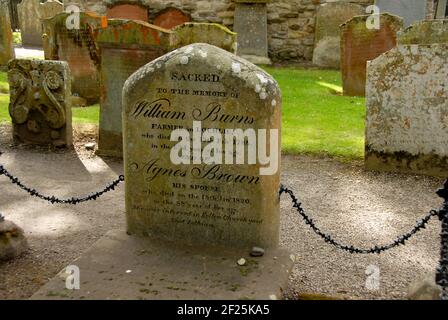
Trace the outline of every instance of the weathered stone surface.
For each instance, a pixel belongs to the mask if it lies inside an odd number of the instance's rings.
[[[435,273],[431,273],[423,278],[418,280],[411,284],[408,290],[408,300],[440,300],[441,288],[436,284],[435,280],[436,276]]]
[[[367,169],[374,170],[410,172],[444,177],[448,175],[448,151],[446,143],[448,139],[448,45],[436,44],[434,45],[420,45],[398,46],[369,63],[368,70],[366,130],[366,153],[365,164]]]
[[[195,43],[207,43],[221,48],[232,53],[236,53],[237,43],[237,34],[231,31],[224,26],[218,24],[206,23],[186,23],[174,28],[171,38],[171,46],[174,48],[178,48]]]
[[[38,11],[40,0],[22,0],[22,2],[17,5],[18,11],[19,20],[23,46],[36,46],[41,47],[43,43],[42,40],[42,27],[41,23],[39,19],[39,11]]]
[[[217,135],[227,129],[265,129],[275,141],[275,131],[280,138],[281,116],[281,96],[277,83],[261,69],[247,61],[216,47],[206,44],[194,44],[171,52],[141,68],[126,81],[123,92],[124,154],[126,182],[126,212],[128,232],[132,234],[148,235],[195,245],[203,244],[233,248],[245,248],[247,253],[253,246],[272,248],[277,246],[279,233],[279,169],[266,175],[259,174],[264,167],[257,161],[253,164],[213,164],[209,158],[208,164],[174,164],[170,157],[171,149],[179,143],[170,140],[171,131],[180,128],[193,131],[195,136],[201,133],[195,121],[203,128],[214,129]],[[271,155],[280,154],[280,143],[269,143]],[[220,151],[215,150],[218,158],[232,154],[232,150]],[[196,141],[193,150],[195,154],[200,151]],[[182,159],[189,162],[190,157],[183,152]],[[195,163],[202,163],[200,157],[194,156]],[[245,144],[234,141],[239,147]],[[265,148],[263,141],[258,143]]]
[[[96,37],[96,41],[100,47],[102,52],[101,71],[101,99],[99,137],[99,147],[97,153],[100,155],[115,156],[122,157],[122,147],[123,143],[122,134],[122,101],[121,97],[124,83],[134,72],[144,65],[167,52],[170,34],[169,31],[144,22],[114,19],[109,21],[108,27],[99,29]]]
[[[315,46],[313,56],[313,63],[319,66],[340,69],[340,31],[339,26],[343,23],[349,20],[355,16],[366,14],[363,6],[357,4],[341,2],[333,2],[321,5],[318,9],[316,17]]]
[[[145,22],[148,22],[148,9],[145,7],[137,4],[123,3],[124,4],[119,4],[112,7],[108,8],[106,14],[108,19],[118,18],[119,19],[124,19],[137,20]]]
[[[405,26],[408,26],[419,20],[423,20],[426,18],[427,2],[420,0],[375,0],[375,5],[377,5],[382,13],[390,13],[398,16],[402,18]]]
[[[437,8],[435,8],[436,13],[435,15],[437,19],[444,19],[448,17],[448,1],[446,0],[439,0],[438,3]]]
[[[342,75],[344,95],[353,96],[365,96],[366,72],[367,61],[373,60],[380,55],[396,46],[397,38],[397,33],[402,27],[402,18],[385,13],[380,15],[380,29],[368,29],[366,22],[370,15],[357,16],[341,25],[341,61]]]
[[[14,59],[13,37],[11,27],[7,2],[3,0],[0,0],[0,67],[6,65],[10,59]]]
[[[39,19],[43,20],[44,19],[48,19],[53,17],[58,14],[63,12],[64,11],[64,7],[63,3],[62,3],[57,0],[48,0],[43,3],[39,3],[38,10],[38,15]]]
[[[156,300],[240,300],[255,299],[260,300],[281,299],[283,291],[287,288],[288,278],[294,262],[286,251],[280,249],[270,250],[262,257],[250,257],[245,250],[216,249],[209,247],[189,247],[181,243],[167,243],[151,238],[141,238],[127,235],[124,231],[110,231],[78,259],[69,264],[79,266],[81,281],[80,290],[66,290],[66,282],[68,275],[65,269],[33,295],[30,299],[47,300]],[[240,257],[245,257],[246,266],[239,266],[236,262]]]
[[[270,63],[268,56],[267,16],[267,8],[265,3],[256,3],[252,4],[242,3],[237,3],[236,5],[234,19],[234,30],[238,35],[238,47],[237,51],[238,55],[247,59],[253,56],[266,58],[266,64]]]
[[[101,26],[101,18],[81,11],[80,16],[80,30],[66,28],[66,23],[69,13],[62,13],[43,21],[44,29],[44,45],[45,59],[50,60],[60,60],[68,62],[72,76],[72,90],[73,94],[80,96],[87,100],[88,104],[98,103],[100,94],[99,71],[98,69],[101,63],[100,55],[96,44],[94,40],[94,30]]]
[[[72,144],[71,107],[70,73],[66,62],[58,61],[50,61],[17,59],[9,61],[8,68],[8,78],[10,89],[10,97],[9,112],[12,118],[14,139],[19,142],[34,144],[52,144],[56,146],[68,146]]]
[[[28,245],[22,229],[12,222],[7,220],[3,220],[0,214],[0,261],[4,261],[13,259],[17,257],[23,253],[28,249]]]
[[[398,44],[429,44],[444,43],[448,43],[448,19],[442,20],[427,20],[418,22],[412,25],[401,32],[398,33]]]
[[[180,10],[174,8],[170,8],[168,9],[163,11],[158,14],[155,18],[153,24],[161,27],[167,29],[171,29],[175,27],[191,21],[191,18]]]

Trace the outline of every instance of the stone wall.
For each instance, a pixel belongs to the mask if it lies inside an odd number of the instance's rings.
[[[273,60],[311,61],[313,53],[315,32],[315,17],[317,7],[322,3],[338,1],[356,3],[366,6],[373,4],[374,0],[275,0],[268,4],[268,21],[269,55]],[[137,3],[142,4],[149,8],[150,23],[159,12],[171,7],[179,9],[190,16],[193,22],[214,22],[222,24],[233,30],[235,5],[233,0],[104,0],[68,0],[64,2],[81,2],[85,9],[92,10],[104,15],[108,6],[121,3]],[[432,10],[434,0],[428,0],[428,9]]]

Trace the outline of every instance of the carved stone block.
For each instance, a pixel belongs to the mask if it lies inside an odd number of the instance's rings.
[[[71,106],[71,85],[69,68],[67,62],[59,61],[15,59],[10,61],[8,65],[8,79],[10,87],[10,97],[9,112],[11,116],[14,128],[13,132],[15,141],[25,143],[42,145],[49,144],[60,147],[72,145]]]

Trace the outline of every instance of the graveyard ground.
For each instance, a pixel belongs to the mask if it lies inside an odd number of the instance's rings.
[[[282,166],[282,182],[294,190],[321,229],[329,232],[342,242],[364,247],[387,243],[412,227],[416,220],[441,202],[433,192],[443,182],[439,179],[420,176],[384,173],[364,172],[361,161],[341,162],[332,158],[306,155],[298,156],[284,155]],[[299,258],[292,274],[286,297],[291,299],[327,296],[340,298],[379,299],[396,299],[405,297],[408,285],[417,278],[434,270],[437,264],[439,247],[439,223],[435,220],[430,223],[428,228],[419,234],[406,245],[380,255],[360,256],[342,252],[331,247],[315,236],[291,208],[291,202],[285,196],[281,202],[281,243]],[[0,264],[0,299],[27,298],[63,268],[76,258],[110,229],[124,229],[124,193],[123,186],[93,203],[81,204],[75,207],[66,205],[52,206],[22,192],[4,178],[0,178],[0,201],[3,214],[24,228],[31,248],[25,255],[11,262]],[[95,139],[95,126],[78,123],[75,127],[75,150],[54,152],[49,150],[14,146],[12,142],[10,124],[4,123],[0,125],[0,149],[5,153],[0,156],[1,163],[25,183],[46,193],[61,196],[81,195],[100,188],[123,171],[121,161],[96,157],[93,152],[85,149],[84,144]],[[375,291],[366,290],[366,268],[370,265],[378,266],[380,270],[380,289]]]

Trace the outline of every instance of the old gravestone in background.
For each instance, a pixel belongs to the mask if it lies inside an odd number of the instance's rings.
[[[72,93],[85,99],[89,105],[98,102],[100,96],[99,69],[101,62],[101,57],[97,45],[94,40],[94,30],[102,25],[102,19],[97,16],[81,12],[79,18],[79,30],[75,28],[68,29],[66,24],[69,14],[64,12],[57,15],[49,19],[43,20],[44,32],[44,49],[45,59],[50,60],[59,60],[68,62],[72,76]]]
[[[234,25],[233,29],[238,35],[238,47],[237,51],[238,55],[243,57],[256,64],[270,64],[271,62],[268,56],[267,16],[267,4],[272,0],[234,0],[236,4],[235,3]]]
[[[13,36],[11,28],[11,24],[9,16],[8,5],[6,0],[0,0],[0,67],[5,66],[9,60],[15,57],[13,45]]]
[[[169,8],[167,9],[157,13],[152,21],[153,24],[162,27],[162,28],[171,29],[175,27],[191,21],[190,17],[180,10],[175,8]]]
[[[324,4],[318,7],[316,16],[315,45],[313,55],[313,63],[322,67],[328,67],[338,69],[340,68],[340,31],[339,26],[343,23],[355,16],[365,14],[364,6],[357,4],[342,2],[334,2]]]
[[[368,69],[366,131],[366,148],[365,163],[366,169],[409,172],[447,177],[448,173],[448,57],[448,44],[435,44],[433,45],[400,45],[369,63]]]
[[[382,14],[387,12],[400,17],[403,18],[404,26],[408,26],[417,21],[426,19],[426,15],[427,1],[423,0],[375,0],[375,5],[379,7]]]
[[[41,23],[39,19],[39,14],[38,7],[39,9],[40,0],[22,0],[22,2],[17,5],[22,42],[22,46],[34,46],[41,47],[43,43],[42,40],[42,28]]]
[[[9,112],[12,118],[14,139],[20,142],[44,145],[51,144],[59,147],[72,145],[71,107],[69,99],[71,95],[70,85],[70,72],[66,62],[58,61],[51,61],[16,59],[10,61],[8,65],[8,78],[10,89],[10,97]]]
[[[40,20],[47,19],[51,18],[58,14],[63,12],[64,11],[64,7],[63,3],[56,0],[48,0],[43,3],[40,3],[38,9],[38,16]]]
[[[101,104],[98,149],[97,153],[101,155],[114,156],[122,156],[122,110],[121,95],[124,84],[128,77],[145,64],[164,54],[168,51],[169,35],[168,31],[147,23],[136,21],[114,19],[110,20],[107,28],[101,28],[97,30],[96,41],[102,51],[101,70]]]
[[[226,27],[222,25],[214,23],[185,23],[172,29],[170,44],[171,48],[178,48],[195,43],[205,43],[213,45],[230,52],[236,53],[237,45],[237,34],[231,31]]]
[[[448,19],[439,19],[435,20],[428,20],[417,22],[404,30],[398,33],[398,44],[427,44],[444,43],[448,43]]]
[[[119,3],[119,4],[108,7],[106,15],[108,19],[122,19],[139,20],[144,22],[148,22],[148,9],[145,7],[137,4],[125,3]]]
[[[341,25],[341,63],[343,86],[344,95],[353,96],[365,96],[366,73],[367,61],[373,60],[380,55],[396,46],[397,40],[397,32],[402,29],[402,19],[396,16],[387,13],[379,14],[380,22],[380,29],[368,29],[367,22],[369,15],[357,16]]]
[[[128,231],[133,234],[145,234],[185,243],[249,248],[254,245],[273,249],[278,245],[279,222],[279,171],[272,175],[259,175],[260,164],[222,165],[205,164],[175,165],[170,159],[170,150],[177,143],[170,141],[170,134],[176,127],[192,130],[193,121],[200,121],[202,128],[225,129],[281,129],[281,97],[277,83],[265,72],[246,61],[219,48],[205,44],[196,44],[179,49],[145,66],[128,79],[123,92],[124,114],[124,153],[126,184],[126,211]],[[279,153],[280,143],[274,147]]]

